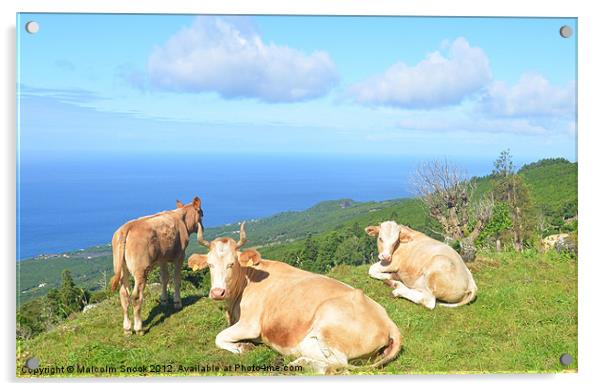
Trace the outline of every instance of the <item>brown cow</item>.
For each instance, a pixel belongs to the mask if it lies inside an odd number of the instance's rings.
[[[120,285],[120,298],[124,316],[123,327],[126,334],[131,333],[131,326],[128,316],[128,308],[131,297],[133,301],[134,313],[134,331],[138,334],[142,334],[142,322],[140,314],[147,275],[155,266],[160,265],[162,290],[161,301],[163,305],[167,304],[167,283],[168,277],[167,262],[174,262],[174,308],[181,309],[180,289],[181,269],[190,235],[197,229],[202,230],[202,219],[201,200],[197,197],[189,204],[183,205],[180,201],[176,201],[177,209],[164,212],[130,221],[121,226],[114,234],[112,240],[114,270],[115,274],[111,281],[113,291]],[[130,296],[129,285],[129,274],[134,276],[134,288]]]
[[[298,358],[290,365],[306,365],[321,373],[334,370],[348,366],[348,360],[363,357],[375,359],[382,354],[372,366],[380,366],[392,360],[400,350],[402,339],[399,329],[388,316],[383,307],[365,295],[362,291],[330,278],[298,269],[282,262],[261,259],[261,255],[256,250],[237,251],[245,242],[244,223],[242,223],[238,242],[230,238],[218,238],[209,243],[200,237],[199,242],[210,249],[207,255],[193,254],[187,262],[194,271],[209,267],[211,278],[210,297],[215,300],[225,300],[227,304],[227,315],[230,326],[218,334],[215,340],[216,346],[234,353],[243,353],[253,346],[249,341],[262,342],[284,355],[290,355]]]
[[[403,297],[417,304],[421,304],[430,309],[434,308],[437,300],[441,301],[440,306],[455,307],[471,302],[476,296],[477,288],[471,273],[458,253],[447,245],[393,221],[386,221],[377,226],[366,227],[365,231],[371,236],[378,236],[379,261],[370,266],[369,275],[374,278],[382,280],[394,289],[392,293],[396,297]]]

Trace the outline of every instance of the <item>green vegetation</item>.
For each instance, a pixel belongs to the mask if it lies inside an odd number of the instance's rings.
[[[498,249],[505,233],[507,234],[515,250],[520,251],[526,246],[536,246],[539,241],[537,236],[535,219],[536,211],[532,199],[531,193],[525,182],[524,177],[519,175],[515,172],[514,165],[509,150],[504,150],[494,164],[494,168],[491,176],[493,184],[492,196],[498,208],[498,213],[502,212],[506,216],[497,214],[497,221],[490,221],[490,223],[496,224],[494,235]],[[509,218],[509,224],[503,229],[500,223],[504,223],[505,216]]]
[[[91,300],[91,294],[86,290],[76,286],[69,270],[64,270],[62,274],[62,280],[60,288],[56,289],[52,288],[46,296],[35,300],[20,308],[17,312],[17,337],[27,339],[54,326],[72,314],[81,311]]]
[[[502,249],[501,241],[502,243],[502,237],[512,226],[512,222],[508,205],[504,203],[496,203],[493,208],[491,219],[477,238],[477,245],[484,246],[488,240],[494,241],[498,252]]]
[[[381,369],[356,369],[350,373],[438,373],[539,372],[575,371],[577,367],[577,274],[575,260],[557,252],[544,254],[528,251],[522,254],[511,252],[481,254],[470,266],[479,287],[478,299],[473,303],[456,309],[439,307],[431,312],[406,300],[390,297],[390,289],[381,282],[367,277],[368,266],[338,265],[329,272],[330,276],[361,289],[384,306],[391,317],[400,328],[405,340],[402,352],[398,358]],[[236,355],[217,348],[214,343],[215,335],[228,325],[220,304],[207,298],[207,281],[196,288],[190,284],[184,284],[183,310],[177,312],[159,305],[160,286],[149,285],[143,312],[147,334],[143,336],[123,336],[121,326],[122,317],[118,298],[113,296],[87,312],[74,314],[67,321],[50,331],[28,340],[18,342],[17,370],[19,375],[25,360],[31,356],[39,357],[42,366],[84,365],[101,367],[126,365],[132,367],[147,365],[151,363],[172,364],[175,370],[178,366],[215,365],[222,368],[228,365],[272,365],[288,363],[290,358],[281,356],[262,344],[246,354]],[[559,364],[559,357],[564,352],[570,353],[576,360],[566,369]],[[212,375],[241,374],[222,371],[211,371]],[[252,372],[256,374],[274,375],[284,373]],[[139,374],[119,372],[119,376]],[[172,373],[180,376],[185,372]]]
[[[381,202],[357,202],[347,199],[321,202],[304,211],[285,212],[261,219],[248,221],[246,226],[249,241],[253,243],[283,243],[295,239],[303,238],[310,233],[314,234],[333,229],[350,219],[380,210],[401,201],[396,200]],[[220,227],[207,229],[205,235],[209,240],[219,236],[231,236],[238,231],[238,225],[228,225]]]
[[[18,306],[35,298],[45,296],[51,289],[60,287],[62,271],[67,269],[71,272],[72,278],[77,285],[85,289],[94,290],[104,289],[106,285],[105,276],[108,282],[113,272],[111,245],[104,245],[57,255],[46,255],[24,260],[17,263],[17,290]]]
[[[535,204],[539,210],[540,214],[538,218],[539,229],[543,232],[543,236],[561,232],[571,232],[577,230],[577,163],[571,163],[564,159],[545,159],[522,167],[518,172],[525,180]]]

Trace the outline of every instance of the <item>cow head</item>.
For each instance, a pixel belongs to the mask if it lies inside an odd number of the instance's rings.
[[[200,231],[198,240],[201,245],[209,248],[209,252],[205,255],[197,254],[192,255],[188,261],[189,266],[194,270],[199,270],[209,266],[211,281],[211,287],[209,295],[211,299],[220,300],[232,298],[238,291],[245,278],[242,268],[257,265],[261,260],[260,254],[254,250],[238,251],[246,242],[246,238],[243,221],[240,228],[240,237],[238,242],[231,238],[218,238],[210,242],[204,240]]]
[[[406,243],[412,240],[411,231],[408,227],[400,225],[393,221],[386,221],[377,226],[369,226],[364,229],[366,233],[371,236],[378,236],[377,244],[379,253],[378,256],[379,260],[386,262],[390,262],[393,254],[400,243]]]
[[[201,208],[201,200],[197,195],[190,203],[185,205],[177,199],[176,202],[177,209],[182,209],[184,212],[184,221],[187,229],[190,234],[195,231],[199,225],[202,231],[202,222],[203,212]]]

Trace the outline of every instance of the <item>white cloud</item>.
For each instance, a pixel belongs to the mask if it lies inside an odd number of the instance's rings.
[[[482,89],[492,79],[492,74],[489,64],[489,60],[483,50],[477,47],[472,47],[466,39],[460,37],[451,43],[444,54],[439,51],[432,52],[423,60],[414,66],[410,66],[402,62],[396,63],[383,73],[358,83],[349,88],[348,93],[355,102],[370,105],[383,105],[407,108],[431,108],[457,104],[461,102],[464,98]]]
[[[150,83],[152,87],[168,90],[192,92],[214,91],[226,98],[254,98],[269,102],[289,102],[306,100],[325,95],[338,83],[338,77],[335,65],[328,54],[323,51],[317,51],[307,54],[299,50],[269,42],[265,42],[249,20],[243,17],[197,17],[191,26],[182,29],[174,35],[162,46],[156,48],[149,58],[147,68]]]
[[[574,81],[564,86],[552,86],[547,79],[540,74],[530,73],[523,75],[515,85],[509,87],[503,82],[496,81],[489,86],[487,92],[483,97],[481,103],[482,110],[493,115],[509,117],[548,116],[563,116],[575,114],[575,86]]]

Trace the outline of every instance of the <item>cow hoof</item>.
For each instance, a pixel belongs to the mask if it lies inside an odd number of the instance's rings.
[[[251,351],[255,346],[254,344],[250,343],[239,343],[238,345],[239,353],[245,353]]]
[[[127,336],[132,335],[132,330],[128,330],[124,329],[124,335]]]
[[[433,297],[432,299],[428,299],[422,302],[423,306],[424,306],[430,310],[433,310],[435,307],[436,303],[436,299]]]
[[[135,331],[136,335],[141,336],[142,336],[146,333],[145,332],[144,330],[139,330]]]
[[[174,307],[177,311],[178,310],[182,309],[182,303],[180,302],[174,302]]]

